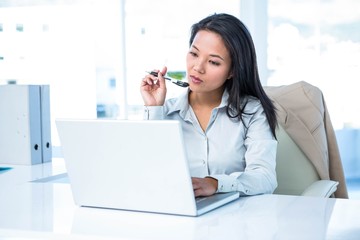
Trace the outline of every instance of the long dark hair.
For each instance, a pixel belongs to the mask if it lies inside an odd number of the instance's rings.
[[[245,25],[237,18],[228,14],[215,14],[205,18],[192,26],[190,40],[190,47],[198,31],[203,30],[207,30],[219,34],[222,38],[226,47],[230,54],[232,62],[231,69],[232,79],[228,79],[225,83],[225,88],[229,93],[229,99],[227,105],[227,115],[232,118],[237,118],[242,122],[242,114],[250,114],[244,112],[246,104],[245,100],[247,96],[253,96],[260,100],[263,107],[270,127],[273,135],[276,137],[275,130],[277,125],[276,110],[274,105],[265,92],[261,84],[258,71],[255,48],[251,35]]]

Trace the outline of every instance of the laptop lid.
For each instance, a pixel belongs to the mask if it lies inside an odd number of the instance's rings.
[[[59,136],[75,203],[82,206],[109,208],[195,216],[199,214],[197,210],[187,161],[184,147],[181,126],[178,121],[163,120],[155,121],[107,120],[75,120],[64,119],[56,121]],[[201,213],[211,210],[207,205]]]

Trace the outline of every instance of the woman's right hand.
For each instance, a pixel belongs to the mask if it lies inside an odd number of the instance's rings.
[[[150,74],[147,75],[142,79],[141,84],[140,90],[144,103],[145,106],[161,106],[164,104],[167,90],[166,87],[164,75],[165,75],[167,71],[167,67],[164,67],[161,71],[157,70],[155,71],[158,72],[158,77],[156,77]]]

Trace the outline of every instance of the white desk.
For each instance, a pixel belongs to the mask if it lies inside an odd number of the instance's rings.
[[[299,239],[304,240],[339,239],[343,240],[360,239],[360,201],[356,200],[327,199],[317,198],[274,195],[266,195],[247,197],[243,197],[236,201],[199,217],[188,217],[147,213],[78,207],[73,204],[71,189],[68,183],[61,183],[60,179],[49,182],[29,182],[31,181],[65,173],[66,172],[62,159],[54,159],[52,163],[30,166],[12,166],[13,169],[0,174],[0,239],[154,239],[158,240],[167,239],[179,239],[183,240],[192,239],[262,239]]]

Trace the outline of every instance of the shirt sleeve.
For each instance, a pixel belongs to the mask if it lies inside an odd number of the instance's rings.
[[[267,141],[261,141],[251,144],[250,150],[246,153],[247,161],[247,166],[244,172],[235,172],[229,175],[225,174],[211,175],[209,176],[218,180],[218,186],[217,193],[225,192],[238,191],[242,195],[246,195],[269,194],[273,192],[277,186],[277,182],[275,169],[276,161],[276,152],[277,144],[276,140],[269,140]]]
[[[143,119],[146,120],[163,120],[165,117],[164,111],[164,107],[162,106],[144,106],[144,112]]]
[[[227,192],[238,191],[238,186],[237,175],[242,174],[240,173],[236,174],[228,175],[212,175],[210,176],[218,181],[218,187],[217,192]]]
[[[239,191],[241,195],[246,195],[269,194],[273,192],[277,186],[276,171],[276,160],[277,140],[273,137],[265,115],[263,109],[260,108],[250,117],[246,123],[248,127],[244,143],[246,150],[244,158],[245,158],[246,166],[243,172],[234,172],[230,174],[209,175],[218,180],[218,192]]]

